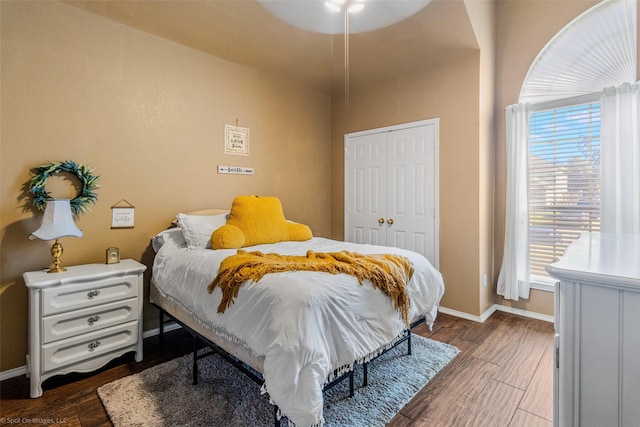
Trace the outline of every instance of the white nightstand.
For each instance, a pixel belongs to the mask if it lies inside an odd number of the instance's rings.
[[[125,260],[115,264],[91,264],[68,267],[65,273],[48,273],[44,270],[24,273],[24,281],[29,290],[29,346],[27,358],[27,374],[30,378],[30,395],[33,399],[42,395],[42,382],[51,376],[73,372],[88,372],[98,369],[111,360],[128,352],[135,351],[135,360],[139,362],[143,357],[142,325],[143,287],[143,276],[146,266],[132,260]]]

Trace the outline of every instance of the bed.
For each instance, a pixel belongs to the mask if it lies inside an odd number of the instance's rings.
[[[228,219],[228,210],[212,210],[183,216],[182,226],[162,231],[151,242],[156,253],[153,264],[150,297],[152,303],[208,343],[230,355],[229,359],[255,370],[263,382],[261,392],[267,393],[271,402],[278,410],[278,418],[285,415],[291,424],[298,426],[322,426],[323,389],[334,380],[353,371],[356,365],[366,363],[407,337],[408,326],[387,295],[364,280],[361,285],[356,278],[347,274],[330,274],[314,271],[291,271],[267,274],[257,282],[247,282],[240,287],[232,304],[221,314],[217,310],[223,295],[218,287],[210,293],[207,288],[217,274],[222,261],[237,253],[238,249],[212,249],[206,235]],[[318,253],[334,253],[342,251],[364,254],[390,253],[405,257],[412,262],[414,272],[407,285],[410,325],[423,320],[431,327],[436,317],[439,302],[444,292],[442,276],[422,255],[397,248],[349,243],[318,237],[303,241],[286,241],[242,247],[247,251],[300,256],[312,251]],[[203,220],[190,230],[185,219]],[[193,243],[193,238],[199,231],[201,241]]]

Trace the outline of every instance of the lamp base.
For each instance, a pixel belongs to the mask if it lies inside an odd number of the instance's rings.
[[[55,243],[51,246],[51,253],[54,259],[53,266],[46,273],[58,273],[66,271],[66,268],[62,267],[61,264],[60,258],[63,252],[63,248],[60,242],[56,239]]]

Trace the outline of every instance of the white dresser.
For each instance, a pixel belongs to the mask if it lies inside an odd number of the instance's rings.
[[[51,376],[73,372],[87,372],[99,368],[114,358],[131,351],[135,351],[135,361],[141,361],[143,357],[142,331],[143,273],[147,269],[144,265],[132,260],[125,260],[115,264],[91,264],[68,267],[65,273],[48,273],[44,270],[24,273],[24,281],[29,290],[29,346],[27,358],[27,373],[30,378],[30,394],[33,399],[42,395],[42,382]]]
[[[593,233],[584,235],[569,247],[561,260],[547,267],[549,274],[560,281],[555,292],[556,367],[554,378],[554,425],[561,427],[577,426],[584,427],[640,427],[640,235],[620,235]]]

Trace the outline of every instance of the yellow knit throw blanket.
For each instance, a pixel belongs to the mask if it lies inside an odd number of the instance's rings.
[[[409,305],[409,298],[405,287],[413,275],[414,269],[412,264],[406,257],[389,254],[365,255],[346,251],[327,253],[317,253],[309,250],[305,256],[287,256],[274,253],[265,254],[259,251],[249,252],[242,250],[238,250],[237,254],[228,257],[222,261],[219,273],[207,288],[210,294],[217,286],[222,290],[222,300],[218,308],[218,313],[223,313],[234,301],[242,284],[248,280],[255,282],[259,281],[265,274],[289,271],[314,271],[335,274],[343,273],[355,276],[361,285],[364,279],[370,280],[374,287],[383,291],[392,299],[395,309],[401,313],[404,321],[408,325]]]

